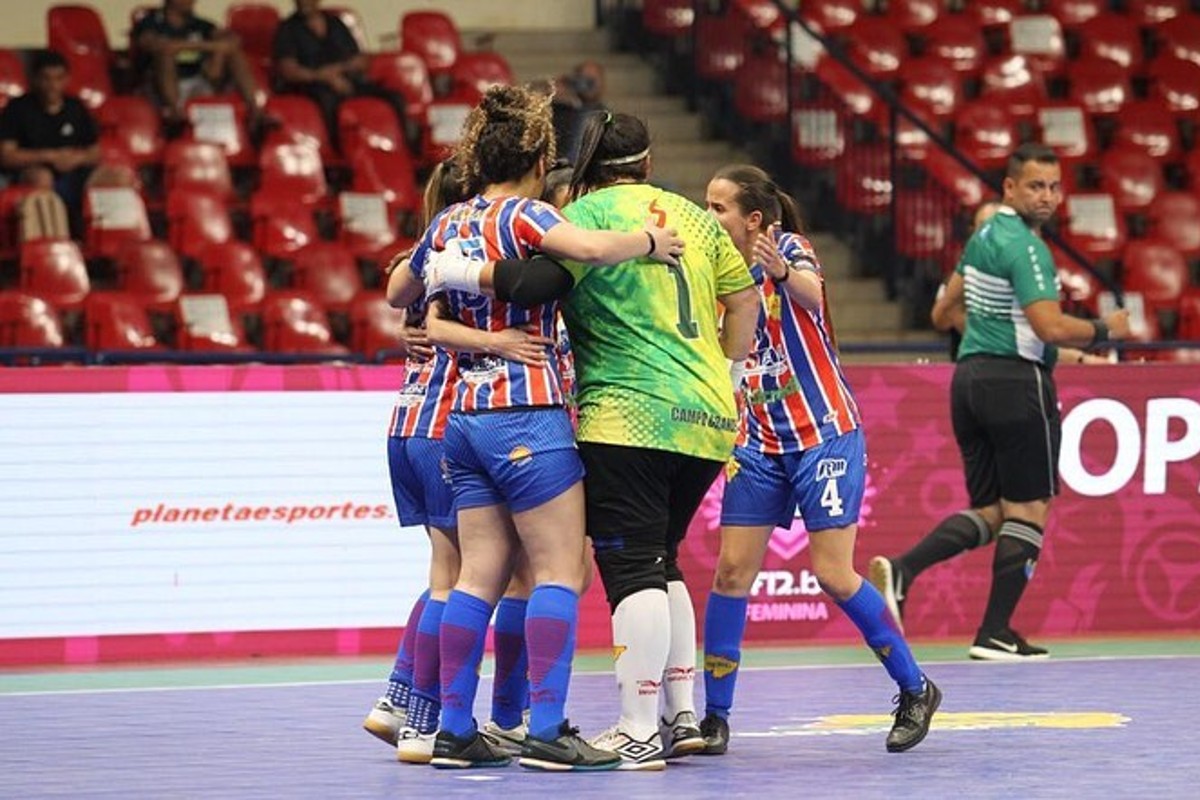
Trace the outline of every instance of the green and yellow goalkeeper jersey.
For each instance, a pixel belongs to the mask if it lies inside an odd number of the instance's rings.
[[[567,263],[577,283],[562,305],[575,358],[579,415],[578,441],[657,449],[721,461],[729,457],[737,430],[737,414],[726,360],[719,343],[717,298],[755,286],[748,267],[722,226],[703,209],[679,195],[646,184],[622,184],[592,192],[565,208],[564,215],[578,227],[597,230],[637,231],[649,221],[678,230],[687,247],[679,267],[670,267],[642,258],[607,267]]]

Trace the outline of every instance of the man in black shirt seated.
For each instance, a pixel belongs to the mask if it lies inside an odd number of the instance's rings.
[[[360,49],[353,35],[336,13],[320,10],[320,0],[295,0],[296,11],[281,23],[276,33],[273,45],[274,68],[279,91],[306,94],[320,105],[331,139],[337,140],[337,109],[342,99],[354,96],[375,96],[386,100],[395,110],[402,129],[405,124],[403,97],[370,82],[366,77],[368,58]]]
[[[212,22],[194,14],[196,0],[164,0],[163,6],[145,15],[136,25],[130,36],[139,55],[136,67],[148,78],[167,119],[176,120],[181,118],[184,103],[193,97],[215,94],[231,83],[245,102],[252,122],[259,116],[256,98],[257,85],[253,73],[236,36],[219,28]]]
[[[66,59],[55,51],[41,51],[33,57],[31,65],[31,91],[9,102],[0,116],[0,165],[10,179],[36,188],[56,191],[66,204],[74,228],[78,232],[82,209],[83,190],[89,175],[100,159],[97,128],[92,116],[80,100],[65,93],[69,75]]]

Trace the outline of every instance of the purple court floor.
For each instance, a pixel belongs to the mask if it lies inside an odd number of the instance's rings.
[[[1200,708],[1200,657],[1069,660],[1013,665],[957,663],[929,665],[928,672],[943,688],[946,700],[928,740],[908,754],[888,755],[883,744],[893,688],[878,665],[748,670],[741,675],[730,754],[722,758],[696,758],[674,763],[663,773],[545,774],[518,769],[447,772],[396,763],[391,750],[358,727],[380,688],[379,682],[51,693],[0,694],[0,798],[348,798],[541,797],[553,792],[564,798],[852,798],[1195,797],[1200,793],[1200,745],[1192,728]],[[610,675],[578,674],[569,703],[574,722],[590,735],[614,720],[615,687]],[[481,702],[491,687],[484,680]]]

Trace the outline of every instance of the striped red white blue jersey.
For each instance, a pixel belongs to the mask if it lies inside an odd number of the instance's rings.
[[[406,359],[403,383],[395,401],[389,431],[389,436],[404,438],[412,437],[442,439],[455,396],[457,368],[452,355],[436,347],[434,357],[423,362],[410,357]],[[423,298],[409,307],[406,321],[407,325],[422,326],[426,308]]]
[[[809,311],[788,296],[785,290],[768,279],[761,264],[750,268],[760,292],[761,306],[753,350],[745,361],[744,404],[737,444],[769,454],[796,452],[814,447],[825,440],[853,431],[861,424],[858,408],[839,364],[825,307]],[[824,283],[823,272],[810,242],[800,234],[786,233],[779,237],[778,250],[786,264],[814,270]]]
[[[504,197],[490,201],[478,196],[445,209],[430,225],[414,253],[410,267],[418,278],[423,279],[425,262],[430,251],[443,249],[448,240],[457,239],[467,257],[486,260],[529,258],[539,248],[544,234],[565,220],[554,206],[524,197]],[[556,358],[552,352],[545,366],[530,366],[487,355],[460,354],[458,358],[458,388],[453,410],[467,413],[505,408],[564,405],[564,396]],[[485,296],[450,290],[444,294],[451,317],[475,329],[496,332],[511,328],[532,328],[536,333],[552,339],[556,338],[557,301],[526,309]]]

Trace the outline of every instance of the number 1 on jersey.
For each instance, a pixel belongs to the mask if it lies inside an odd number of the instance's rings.
[[[664,265],[676,283],[677,307],[677,329],[681,336],[687,339],[694,339],[699,338],[698,326],[692,314],[692,307],[690,291],[685,274],[681,265]],[[655,199],[649,206],[650,215],[655,225],[666,228],[667,223],[667,215],[664,209],[659,208]]]

